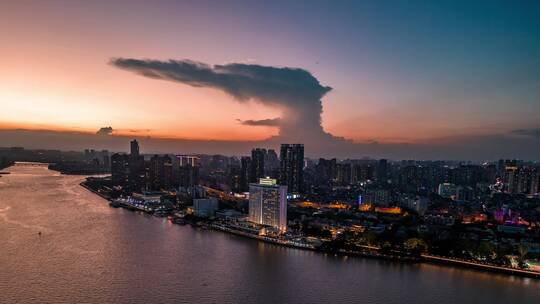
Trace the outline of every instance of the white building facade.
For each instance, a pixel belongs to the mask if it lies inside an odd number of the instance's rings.
[[[287,230],[287,186],[277,185],[276,179],[261,178],[259,183],[251,183],[249,187],[250,192],[249,201],[249,215],[248,220],[251,222],[276,228],[282,233]]]

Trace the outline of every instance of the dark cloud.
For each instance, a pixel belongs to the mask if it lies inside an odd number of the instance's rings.
[[[103,127],[99,129],[96,133],[98,135],[111,135],[113,131],[113,128],[109,126],[110,127]]]
[[[540,128],[533,128],[529,129],[517,129],[510,132],[513,134],[523,136],[531,137],[540,139]]]
[[[273,119],[251,120],[238,120],[241,124],[251,126],[280,126],[281,124],[281,119],[279,118],[275,118]]]
[[[246,119],[245,125],[269,125],[267,123],[280,128],[279,137],[284,140],[290,140],[294,141],[310,139],[331,138],[329,134],[325,133],[321,125],[322,104],[321,99],[331,88],[320,84],[318,80],[310,73],[303,69],[297,68],[262,66],[262,65],[234,63],[222,65],[209,65],[188,60],[172,60],[166,61],[117,58],[112,60],[111,64],[119,68],[134,72],[146,77],[177,82],[197,87],[207,87],[222,90],[240,101],[253,100],[278,109],[283,112],[279,119],[255,121]]]

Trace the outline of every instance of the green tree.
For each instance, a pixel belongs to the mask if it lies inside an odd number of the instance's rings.
[[[360,239],[360,243],[363,245],[368,245],[372,246],[377,244],[377,237],[374,233],[370,232],[365,232],[361,235]]]
[[[522,244],[519,244],[517,248],[519,262],[521,267],[523,267],[524,262],[525,258],[528,253],[528,247]]]
[[[495,249],[492,243],[487,241],[482,241],[479,245],[477,249],[477,252],[480,257],[488,258],[492,258],[495,252]]]
[[[415,254],[420,254],[426,252],[428,247],[424,240],[417,238],[408,238],[404,243],[404,247],[407,252]]]

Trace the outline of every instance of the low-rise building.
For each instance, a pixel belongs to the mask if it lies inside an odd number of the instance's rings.
[[[204,198],[194,199],[193,202],[193,214],[198,217],[203,217],[205,218],[214,217],[215,213],[218,209],[218,201],[217,199],[213,197],[208,197],[210,198]]]

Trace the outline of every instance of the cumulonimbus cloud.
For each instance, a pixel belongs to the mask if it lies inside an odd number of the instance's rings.
[[[278,109],[282,112],[281,117],[272,119],[240,121],[243,125],[260,126],[279,126],[279,137],[286,139],[297,140],[321,137],[327,138],[332,137],[321,127],[322,97],[332,89],[327,86],[323,86],[310,72],[299,68],[275,67],[250,64],[234,63],[222,65],[210,65],[189,60],[172,60],[164,61],[145,59],[116,58],[111,60],[112,65],[119,68],[137,73],[146,77],[177,82],[197,87],[207,87],[222,90],[241,102],[253,100]]]

